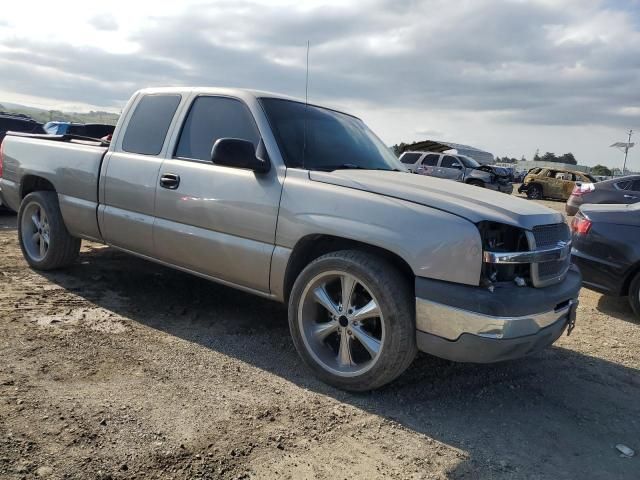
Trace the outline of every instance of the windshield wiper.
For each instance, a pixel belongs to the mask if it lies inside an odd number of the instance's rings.
[[[393,168],[383,168],[379,167],[375,168],[370,168],[348,163],[343,163],[345,164],[335,165],[323,166],[312,168],[315,170],[328,171],[332,171],[344,169],[353,169],[366,170],[389,171],[396,171],[400,172],[401,170]]]
[[[357,169],[368,170],[368,168],[367,168],[353,164],[347,163],[343,163],[345,164],[336,165],[332,165],[315,167],[312,169],[316,170],[327,171],[331,171],[343,169]]]

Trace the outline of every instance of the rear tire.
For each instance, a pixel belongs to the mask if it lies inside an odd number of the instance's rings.
[[[52,270],[68,266],[77,258],[81,244],[81,240],[70,235],[65,225],[60,211],[57,194],[50,191],[32,192],[23,199],[18,214],[18,234],[20,246],[24,257],[31,267],[38,270]]]
[[[542,189],[539,185],[535,184],[528,186],[527,191],[526,193],[528,198],[534,200],[538,200],[542,198]]]
[[[636,316],[640,317],[640,271],[632,281],[629,288],[629,301],[630,305]]]
[[[300,356],[310,369],[323,381],[338,388],[351,391],[365,391],[378,388],[390,382],[403,373],[413,360],[417,351],[415,335],[415,301],[410,283],[392,264],[372,254],[354,250],[345,250],[327,254],[315,260],[304,269],[294,283],[289,302],[289,325],[294,344]],[[348,299],[343,307],[342,298]]]

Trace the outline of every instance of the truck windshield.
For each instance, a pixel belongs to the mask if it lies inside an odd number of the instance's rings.
[[[459,156],[458,158],[460,159],[466,168],[476,168],[480,166],[480,164],[475,160],[469,157]]]
[[[261,102],[277,141],[287,167],[298,167],[313,170],[361,169],[406,171],[406,169],[390,150],[361,120],[348,115],[327,109],[294,101],[271,98],[260,98]]]

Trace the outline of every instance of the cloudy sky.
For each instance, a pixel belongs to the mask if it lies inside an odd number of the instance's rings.
[[[118,111],[135,89],[160,85],[204,85],[250,87],[304,97],[306,41],[310,40],[310,101],[334,106],[359,115],[389,144],[434,138],[470,144],[500,155],[531,157],[535,151],[573,152],[581,163],[620,166],[623,154],[607,146],[625,139],[625,131],[633,127],[640,142],[640,0],[511,0],[389,0],[329,1],[247,0],[144,2],[121,1],[95,2],[68,0],[57,2],[32,0],[4,6],[0,24],[0,101],[69,110],[103,109]],[[640,170],[640,146],[630,152],[630,167]]]

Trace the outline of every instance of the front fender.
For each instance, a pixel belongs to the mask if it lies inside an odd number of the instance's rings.
[[[390,251],[403,259],[417,276],[470,285],[478,285],[480,279],[482,246],[479,232],[474,224],[463,218],[443,211],[380,194],[310,180],[307,173],[288,171],[283,190],[276,239],[276,246],[293,249],[299,240],[310,235],[330,235],[366,243]]]

